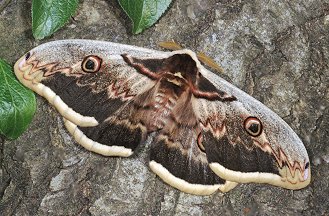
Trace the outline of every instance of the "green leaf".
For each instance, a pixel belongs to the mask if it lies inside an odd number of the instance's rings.
[[[132,21],[133,23],[133,34],[137,34],[141,32],[155,23],[167,9],[169,6],[172,0],[118,0],[120,5]]]
[[[36,39],[42,39],[52,34],[64,25],[75,12],[77,8],[78,4],[78,0],[32,0],[32,28],[33,34]]]
[[[36,109],[36,102],[34,94],[32,91],[24,87],[16,78],[12,70],[11,66],[7,64],[4,60],[0,59],[0,133],[10,139],[15,139],[19,137],[27,128],[32,119]]]

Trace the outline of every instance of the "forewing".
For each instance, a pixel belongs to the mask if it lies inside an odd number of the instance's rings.
[[[147,132],[137,115],[142,111],[135,105],[136,97],[141,97],[153,87],[155,83],[152,79],[152,74],[144,74],[129,65],[123,54],[127,52],[135,54],[140,53],[147,57],[154,55],[153,51],[135,47],[102,42],[78,40],[60,41],[44,44],[34,49],[16,63],[15,72],[19,80],[25,85],[47,99],[60,113],[65,119],[65,124],[69,131],[79,143],[96,152],[105,155],[129,156],[128,152],[132,152],[145,138]],[[127,151],[119,153],[103,146],[124,147]],[[58,51],[59,55],[53,55]]]
[[[278,116],[258,101],[209,71],[199,66],[203,81],[203,86],[199,86],[205,90],[215,88],[226,94],[236,98],[232,101],[218,100],[213,100],[205,95],[205,98],[192,98],[193,108],[196,114],[202,129],[202,144],[206,151],[208,161],[212,170],[222,178],[231,181],[242,183],[254,182],[271,184],[291,189],[298,189],[306,186],[310,181],[310,176],[309,161],[307,153],[301,141],[288,125]],[[208,85],[204,84],[208,81]]]

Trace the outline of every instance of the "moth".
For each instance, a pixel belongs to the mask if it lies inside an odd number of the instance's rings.
[[[14,67],[15,73],[20,82],[49,101],[63,117],[65,126],[74,139],[87,150],[106,156],[114,156],[129,157],[139,145],[144,145],[147,139],[151,139],[149,167],[152,171],[168,184],[184,192],[199,195],[209,195],[219,190],[226,193],[240,183],[265,183],[289,189],[301,189],[310,183],[311,175],[309,158],[303,143],[296,134],[281,118],[260,102],[207,69],[200,63],[195,53],[187,49],[168,52],[159,51],[108,42],[85,40],[62,40],[43,44],[33,49],[18,60]]]

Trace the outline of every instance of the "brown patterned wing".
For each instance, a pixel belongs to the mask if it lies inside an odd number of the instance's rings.
[[[210,168],[219,176],[224,179],[240,183],[248,183],[253,182],[262,183],[266,183],[291,189],[297,189],[305,186],[304,163],[290,163],[285,154],[286,149],[274,149],[270,144],[271,141],[266,134],[270,132],[266,122],[262,122],[262,115],[259,115],[255,112],[251,112],[244,108],[238,99],[230,102],[212,101],[205,98],[195,98],[192,102],[198,120],[201,128],[200,145],[204,147]]]
[[[57,57],[47,57],[44,50],[35,49],[19,60],[15,67],[15,73],[22,83],[47,99],[60,113],[64,118],[65,125],[76,141],[87,149],[106,156],[130,156],[138,145],[143,142],[147,135],[147,129],[139,118],[140,108],[136,103],[136,97],[143,98],[143,93],[151,90],[155,84],[153,77],[156,74],[146,71],[137,71],[135,68],[128,66],[124,56],[115,54],[107,56],[105,53],[97,53],[97,50],[85,50],[84,54],[79,51],[81,44],[68,43],[72,46],[70,51],[79,53],[71,56],[69,61],[62,60],[57,62],[52,60]]]

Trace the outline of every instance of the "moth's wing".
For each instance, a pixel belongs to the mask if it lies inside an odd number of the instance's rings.
[[[218,190],[225,192],[230,190],[235,187],[237,183],[224,180],[225,179],[220,178],[210,169],[206,155],[202,148],[198,145],[201,129],[198,123],[190,103],[185,103],[186,97],[182,97],[177,103],[177,105],[172,113],[173,117],[159,133],[155,138],[151,146],[150,159],[150,169],[154,172],[164,181],[170,185],[184,192],[199,195],[208,195]]]
[[[294,131],[277,115],[260,102],[221,78],[199,65],[199,70],[202,75],[200,79],[198,88],[204,91],[217,89],[235,97],[237,99],[230,101],[226,101],[210,100],[206,98],[196,98],[192,99],[193,108],[202,127],[202,144],[205,148],[208,161],[212,170],[220,177],[227,180],[242,183],[256,182],[261,183],[266,183],[290,189],[297,189],[302,188],[309,184],[310,180],[310,176],[309,159],[305,147]],[[255,120],[260,122],[259,126],[260,130],[256,136],[248,133],[246,126],[250,120]]]
[[[77,126],[68,120],[65,120],[65,126],[75,139],[79,143],[88,150],[107,156],[121,156],[125,157],[130,156],[138,145],[145,141],[148,133],[149,129],[143,120],[148,118],[149,114],[147,108],[144,107],[144,104],[148,104],[148,100],[152,98],[152,93],[155,87],[155,86],[143,93],[136,95],[133,100],[126,101],[123,105],[116,107],[115,110],[111,113],[106,109],[107,118],[103,120],[96,126],[86,127]],[[115,103],[114,103],[112,108],[115,107]],[[99,106],[96,102],[95,106]]]
[[[96,147],[89,149],[90,150],[107,156],[129,156],[126,152],[135,150],[135,148],[146,140],[148,134],[157,129],[152,127],[152,112],[150,112],[150,104],[152,104],[155,97],[155,91],[157,88],[156,84],[148,89],[138,94],[131,100],[125,101],[125,103],[119,107],[96,126],[88,127],[77,127],[78,133],[81,134],[82,138],[86,137],[90,140],[92,140],[94,145],[105,144],[109,146],[106,151],[95,151]],[[118,147],[124,148],[124,151],[120,152],[120,155],[116,151]],[[69,128],[68,129],[76,139],[76,130],[73,134]],[[103,149],[103,146],[99,145],[99,149]],[[80,143],[81,140],[75,139]],[[145,83],[147,86],[149,83]],[[114,146],[114,152],[112,150]]]
[[[121,54],[128,53],[147,56],[162,55],[162,53],[146,49],[104,42],[83,40],[68,40],[47,43],[37,47],[21,58],[15,65],[15,74],[23,84],[47,99],[60,113],[66,120],[66,127],[82,145],[93,142],[91,149],[103,149],[95,152],[106,155],[129,156],[132,152],[145,137],[146,133],[143,126],[137,123],[138,119],[132,123],[129,116],[134,116],[138,111],[132,101],[138,96],[152,88],[154,84],[151,78],[152,74],[142,74],[127,64]],[[125,148],[122,152],[112,151],[111,145]],[[95,61],[90,66],[89,60]],[[89,68],[98,68],[93,71]],[[84,135],[90,140],[85,140]],[[111,146],[108,148],[104,148],[104,146]]]
[[[75,124],[81,126],[94,126],[107,117],[104,114],[108,109],[113,110],[145,89],[149,87],[147,78],[139,73],[134,69],[127,65],[121,55],[125,53],[129,53],[133,55],[154,56],[160,56],[166,54],[161,52],[132,46],[99,41],[83,40],[65,40],[61,41],[55,41],[43,44],[33,49],[15,63],[15,73],[18,79],[26,86],[47,99],[50,103],[54,105],[61,115]],[[81,70],[82,64],[84,60],[88,56],[98,56],[101,60],[100,65],[100,69],[97,73],[85,72]],[[92,106],[96,102],[98,106]]]
[[[201,136],[200,134],[201,145],[204,146],[208,161],[212,164],[211,166],[213,169],[215,162],[228,169],[236,171],[236,175],[234,178],[230,178],[229,180],[243,183],[241,180],[243,176],[258,172],[263,173],[269,173],[278,174],[278,168],[274,160],[276,158],[266,151],[266,149],[262,150],[254,144],[255,139],[247,133],[244,128],[243,122],[250,114],[245,110],[238,107],[238,102],[229,102],[229,106],[225,102],[211,101],[204,99],[193,99],[193,105],[195,109],[201,126]],[[226,175],[219,175],[223,178],[226,179]],[[261,182],[262,178],[255,180]],[[265,136],[261,137],[265,139]]]
[[[128,148],[124,146],[117,145],[113,145],[111,146],[103,144],[91,139],[87,136],[86,136],[84,132],[80,130],[80,128],[76,125],[68,120],[64,118],[64,124],[67,129],[69,132],[78,143],[83,147],[88,150],[105,156],[116,156],[127,157],[134,153],[133,152],[131,148]]]

